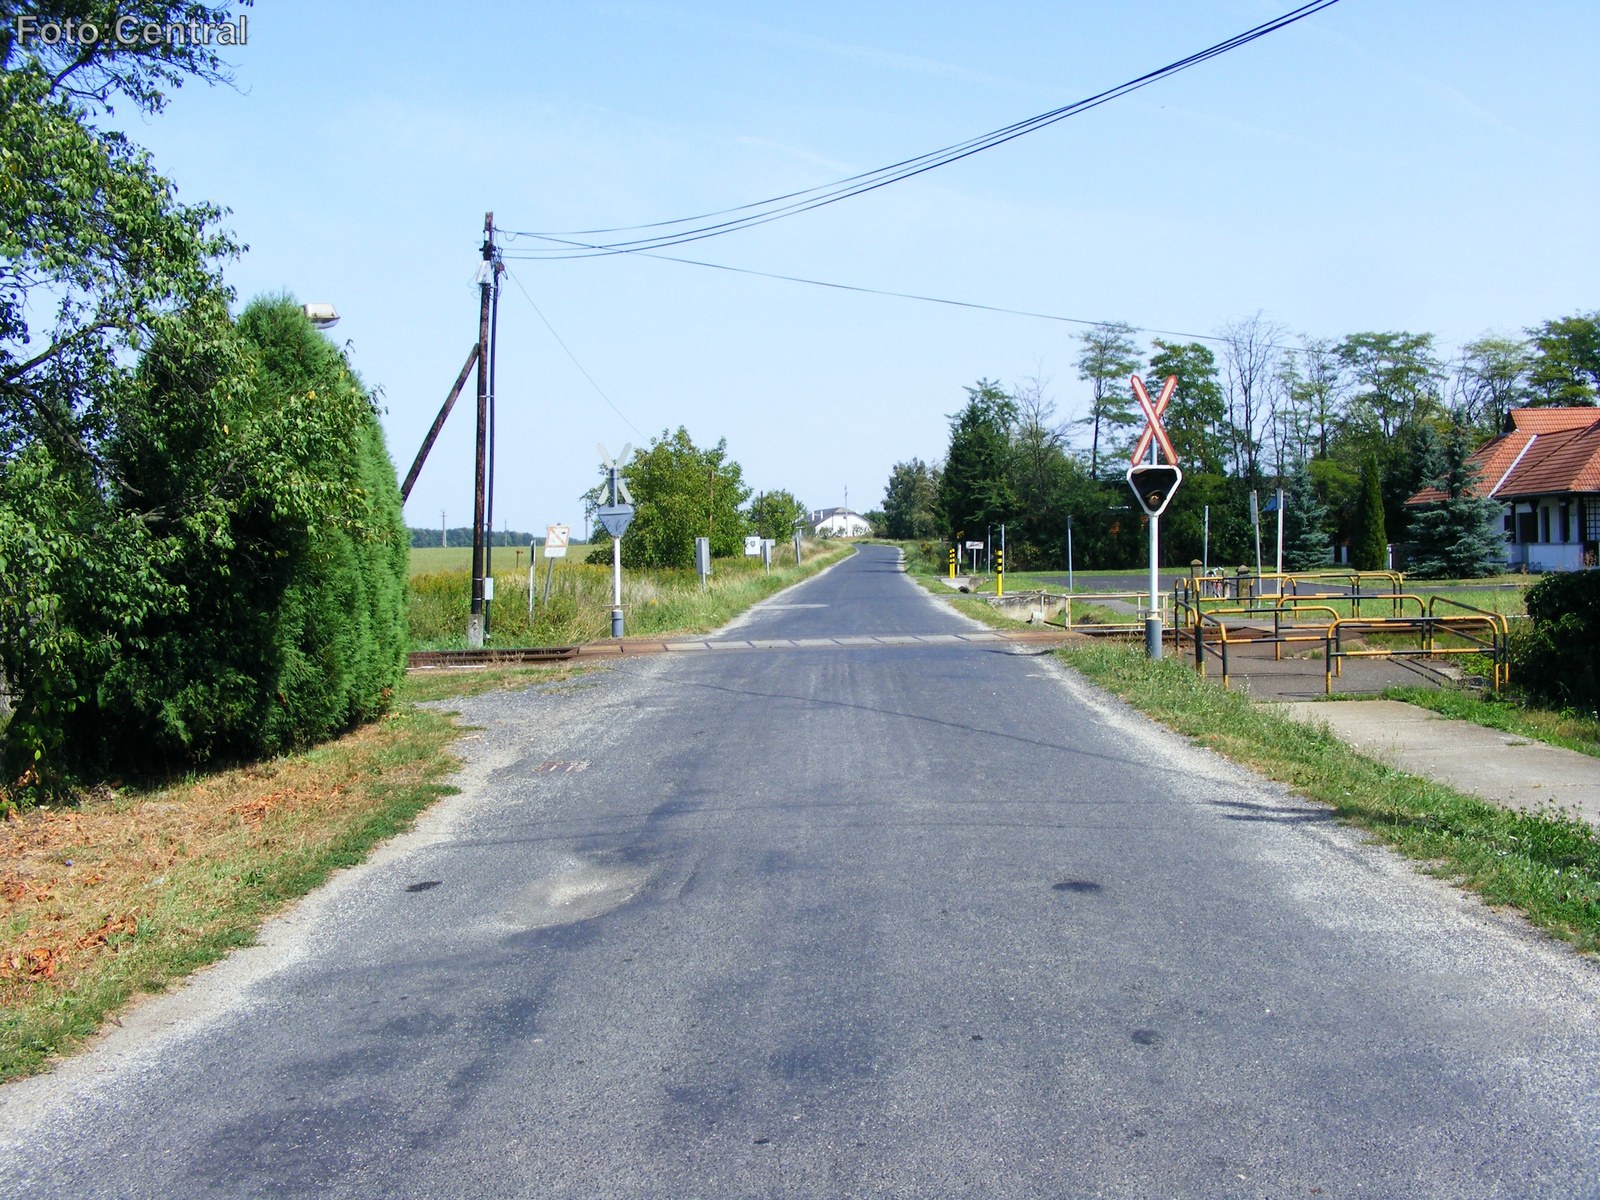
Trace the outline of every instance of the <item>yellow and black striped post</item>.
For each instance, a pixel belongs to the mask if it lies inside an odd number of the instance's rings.
[[[996,551],[996,595],[1001,597],[1004,593],[1004,549]]]
[[[956,576],[956,571],[957,549],[953,546],[949,549],[948,556],[948,568],[949,578],[954,579]]]

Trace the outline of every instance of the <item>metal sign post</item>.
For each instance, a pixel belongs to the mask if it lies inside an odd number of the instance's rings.
[[[1175,451],[1161,422],[1161,417],[1177,388],[1177,376],[1168,376],[1153,403],[1139,375],[1131,378],[1133,391],[1146,417],[1146,425],[1132,453],[1127,479],[1137,499],[1149,518],[1149,609],[1146,621],[1146,648],[1149,659],[1158,660],[1162,657],[1162,625],[1159,583],[1159,518],[1180,484],[1183,476]],[[1150,456],[1148,465],[1142,461],[1148,449]],[[1160,463],[1159,455],[1166,456],[1167,464]]]
[[[1260,520],[1260,513],[1257,492],[1253,489],[1250,493],[1250,517],[1254,534],[1255,546],[1257,586],[1259,587],[1261,571]]]
[[[635,512],[632,499],[620,475],[619,462],[625,460],[631,447],[626,444],[617,459],[611,459],[603,444],[597,446],[603,463],[608,469],[608,480],[611,503],[598,509],[595,515],[599,523],[613,539],[613,591],[612,636],[619,638],[624,635],[621,577],[621,539]]]
[[[775,544],[775,539],[762,539],[761,554],[764,568],[766,573],[770,574],[771,565]]]
[[[1067,521],[1066,543],[1067,549],[1068,589],[1069,596],[1073,591],[1073,553],[1072,518],[1068,514]]]
[[[707,590],[707,580],[712,572],[710,541],[709,537],[695,537],[695,563],[703,591]]]

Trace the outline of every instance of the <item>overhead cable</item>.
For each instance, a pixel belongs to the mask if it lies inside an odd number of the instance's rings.
[[[643,225],[572,231],[502,231],[512,239],[526,238],[549,244],[508,252],[507,256],[526,259],[591,257],[661,249],[724,234],[789,217],[869,192],[977,154],[1101,105],[1245,45],[1331,7],[1337,0],[1312,0],[1269,21],[1181,59],[1089,97],[943,148],[826,184],[727,209]],[[584,241],[578,239],[618,233],[639,233],[645,236],[607,241]]]
[[[643,440],[648,441],[648,437],[620,410],[573,353],[548,320],[530,294],[517,277],[507,268],[504,273],[515,282],[551,335],[595,391],[626,425]]]

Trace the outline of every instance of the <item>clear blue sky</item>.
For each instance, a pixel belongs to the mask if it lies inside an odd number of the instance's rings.
[[[233,52],[238,89],[185,87],[162,116],[126,126],[191,199],[222,202],[250,252],[228,272],[242,299],[271,289],[337,304],[356,365],[383,393],[391,454],[403,472],[476,333],[476,255],[486,209],[507,229],[559,229],[636,223],[724,207],[876,167],[1069,102],[1201,48],[1291,7],[1290,1],[774,5],[687,3],[325,5],[264,0],[251,13],[249,45]],[[1508,331],[1600,304],[1600,6],[1589,0],[1433,4],[1346,0],[1325,13],[1167,82],[944,170],[814,214],[695,245],[695,256],[759,269],[1200,334],[1260,308],[1293,330],[1335,337],[1358,330],[1433,331],[1446,351],[1488,329]],[[512,284],[501,301],[499,518],[522,530],[582,520],[577,495],[594,480],[597,440],[612,447],[683,423],[698,442],[724,437],[755,487],[792,489],[810,506],[876,507],[894,461],[939,456],[964,383],[1044,375],[1065,416],[1082,411],[1072,326],[837,293],[657,262],[618,259],[512,264],[516,276],[627,421],[597,396]],[[407,509],[412,524],[467,524],[471,493],[471,411],[464,403],[436,448]]]

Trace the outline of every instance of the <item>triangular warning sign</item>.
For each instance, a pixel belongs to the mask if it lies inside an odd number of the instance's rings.
[[[1162,513],[1184,477],[1181,469],[1175,465],[1155,464],[1143,464],[1128,468],[1127,479],[1141,506],[1149,516],[1158,516]]]

